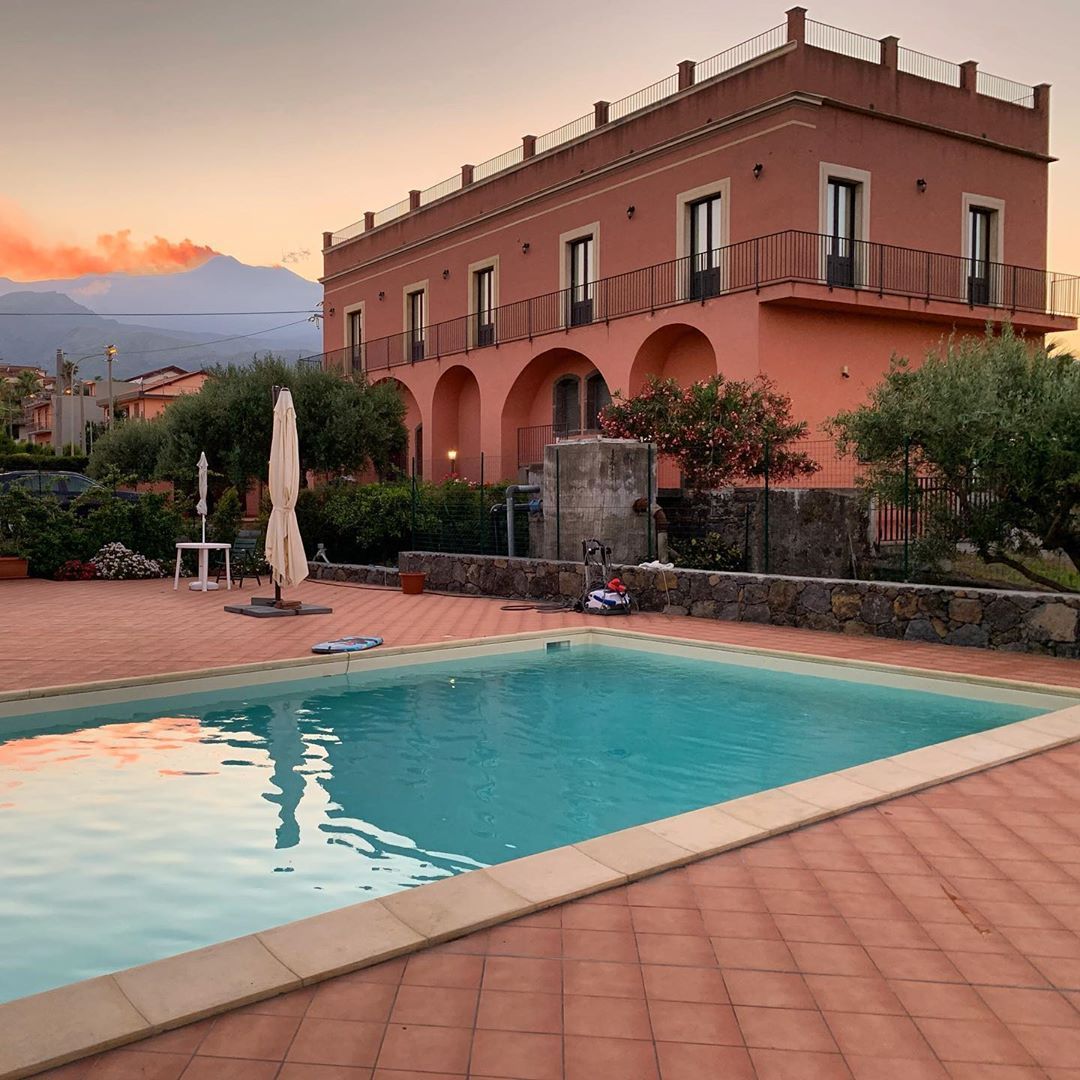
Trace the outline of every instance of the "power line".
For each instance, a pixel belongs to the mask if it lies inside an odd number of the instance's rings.
[[[304,323],[310,321],[307,319],[301,319],[281,325],[263,329],[246,334],[236,335],[203,342],[162,347],[146,350],[129,350],[121,347],[118,354],[121,358],[165,352],[173,352],[188,349],[202,348],[210,345],[259,336]]]

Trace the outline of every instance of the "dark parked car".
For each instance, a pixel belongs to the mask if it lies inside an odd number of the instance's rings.
[[[35,495],[55,497],[65,508],[69,506],[75,499],[89,493],[112,494],[108,489],[85,475],[68,471],[21,470],[0,473],[0,492],[16,487],[23,488]],[[115,496],[125,501],[136,501],[140,496],[135,492],[115,491]]]

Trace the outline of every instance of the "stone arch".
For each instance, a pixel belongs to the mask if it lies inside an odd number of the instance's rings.
[[[380,382],[389,382],[393,383],[405,406],[405,414],[403,420],[407,435],[407,445],[399,460],[395,463],[403,474],[409,475],[415,460],[417,474],[422,476],[422,437],[423,423],[422,414],[418,401],[409,387],[402,381],[392,376],[386,376],[380,379],[373,380],[373,384]]]
[[[479,384],[474,373],[463,365],[453,365],[439,377],[434,389],[430,422],[423,432],[424,452],[431,464],[430,473],[425,468],[425,478],[437,481],[450,472],[471,479],[479,475],[481,447],[481,396]],[[456,452],[456,459],[451,463],[450,452]]]
[[[536,464],[536,461],[523,462],[519,453],[519,431],[534,433],[535,437],[524,434],[522,446],[530,447],[527,457],[537,458],[550,434],[543,430],[555,426],[556,386],[560,380],[577,379],[577,399],[578,419],[575,424],[567,423],[567,429],[580,430],[584,422],[585,380],[598,373],[597,365],[584,354],[572,349],[558,347],[541,352],[530,361],[516,378],[504,400],[501,421],[501,442],[504,474],[511,475],[523,464]]]
[[[717,360],[715,351],[708,337],[700,330],[687,324],[677,323],[659,328],[647,337],[638,349],[631,367],[629,379],[629,392],[632,396],[640,391],[649,375],[665,378],[674,378],[683,386],[717,375]]]

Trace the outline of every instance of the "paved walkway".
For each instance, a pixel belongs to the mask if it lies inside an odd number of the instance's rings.
[[[122,1080],[449,1080],[462,1077],[525,1080],[1074,1080],[1080,1079],[1080,745],[1071,745],[816,825],[519,920],[404,959],[345,976],[44,1074],[56,1080]]]
[[[305,656],[315,642],[349,634],[371,634],[384,637],[388,645],[429,643],[567,626],[596,625],[596,618],[578,614],[502,610],[506,600],[430,594],[406,597],[398,591],[305,582],[289,595],[333,606],[334,615],[283,620],[255,620],[223,612],[225,602],[246,602],[253,592],[269,593],[246,582],[243,592],[204,594],[185,589],[174,592],[169,581],[98,582],[0,581],[0,691]],[[649,613],[613,623],[631,629],[702,640],[1080,687],[1080,663],[1067,660],[828,633]]]

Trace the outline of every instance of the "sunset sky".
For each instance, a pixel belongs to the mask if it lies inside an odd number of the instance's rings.
[[[1,0],[0,5],[0,98],[4,103],[0,169],[0,275],[23,280],[105,269],[168,269],[200,254],[171,246],[184,240],[258,265],[285,262],[310,279],[319,276],[321,235],[456,172],[462,162],[478,162],[515,145],[524,132],[541,133],[586,112],[597,98],[615,99],[671,73],[681,58],[701,59],[783,21],[784,2],[773,5],[684,0],[675,9],[645,0],[600,5],[568,0],[369,3],[364,0],[221,0]],[[1062,160],[1051,168],[1050,268],[1080,274],[1080,66],[1076,60],[1080,5],[1076,0],[954,0],[909,0],[904,4],[831,0],[808,8],[811,17],[876,37],[894,34],[910,47],[955,61],[977,59],[985,70],[1028,83],[1052,83],[1052,151]]]

